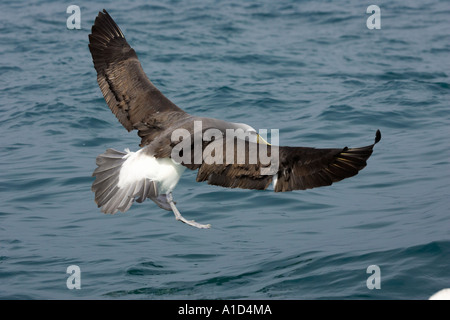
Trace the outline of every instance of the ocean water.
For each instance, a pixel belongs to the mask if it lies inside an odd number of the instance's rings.
[[[0,299],[426,299],[441,288],[450,287],[450,151],[450,26],[448,1],[376,1],[381,10],[381,29],[367,29],[367,4],[360,1],[179,1],[61,2],[47,0],[2,2],[0,6],[0,205]],[[176,104],[191,114],[247,123],[258,129],[280,129],[280,145],[323,147],[356,147],[371,144],[378,128],[383,136],[361,174],[325,188],[276,194],[270,191],[232,190],[195,182],[195,172],[186,171],[173,195],[184,217],[213,225],[210,230],[198,230],[176,221],[172,213],[158,208],[152,201],[133,205],[129,212],[105,216],[96,206],[91,188],[96,156],[108,148],[138,150],[139,138],[123,129],[106,104],[100,92],[88,47],[88,34],[98,11],[106,8],[123,31],[153,83]],[[66,28],[66,8],[73,3],[81,8],[81,30]],[[70,264],[79,266],[81,289],[69,290],[66,284]],[[367,287],[367,281],[380,284],[380,289]],[[366,272],[370,265],[377,265],[379,272]]]

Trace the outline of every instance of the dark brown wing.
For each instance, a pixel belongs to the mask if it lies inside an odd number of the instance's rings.
[[[365,147],[357,148],[329,149],[322,149],[295,147],[280,147],[280,167],[277,176],[277,182],[274,191],[281,192],[295,190],[303,190],[323,186],[327,186],[355,175],[367,165],[367,160],[372,154],[374,145],[381,139],[380,131],[377,131],[376,138],[374,144]]]
[[[98,83],[108,105],[123,126],[129,131],[135,129],[139,130],[138,134],[142,138],[141,145],[147,144],[164,129],[164,123],[169,120],[183,117],[185,113],[167,98],[153,85],[144,72],[135,52],[127,42],[121,30],[108,13],[104,10],[98,14],[92,27],[92,32],[89,36],[89,47],[97,74]]]
[[[228,145],[226,139],[222,141],[214,141],[208,144],[203,144],[203,163],[198,166],[199,170],[197,176],[197,182],[207,181],[208,184],[231,188],[254,189],[263,190],[267,188],[272,181],[273,174],[263,174],[262,169],[270,167],[270,162],[262,163],[260,155],[260,150],[261,146],[266,148],[261,152],[270,156],[272,151],[270,146],[262,145],[239,139],[234,138],[231,156],[227,159],[227,149]],[[222,160],[218,163],[213,163],[212,156],[216,156],[216,152],[206,152],[207,149],[212,150],[211,146],[218,143],[222,149]],[[242,143],[242,148],[239,150],[239,142]],[[194,170],[195,167],[186,166]],[[239,154],[243,158],[238,158]]]
[[[381,135],[378,130],[374,144],[362,148],[321,149],[298,147],[268,146],[267,155],[274,155],[278,151],[278,168],[276,172],[276,182],[274,188],[275,193],[295,190],[303,190],[323,186],[327,186],[344,179],[355,175],[366,166],[366,162],[372,153],[374,145],[380,141]],[[274,175],[261,174],[261,169],[270,167],[262,164],[259,160],[255,164],[251,164],[246,156],[246,162],[242,164],[208,164],[204,163],[198,166],[199,170],[196,181],[207,181],[209,184],[232,188],[259,189],[266,189],[273,180]],[[248,151],[252,143],[246,141],[246,151]]]

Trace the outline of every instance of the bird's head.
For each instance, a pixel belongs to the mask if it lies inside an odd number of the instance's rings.
[[[249,141],[254,143],[270,145],[270,143],[269,143],[259,135],[255,129],[249,125],[242,123],[238,123],[239,128],[244,130],[245,135],[245,139]]]

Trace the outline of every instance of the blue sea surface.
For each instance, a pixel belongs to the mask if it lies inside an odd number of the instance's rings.
[[[381,29],[368,30],[366,9],[371,3],[354,0],[338,1],[143,1],[76,1],[72,3],[31,0],[0,3],[0,299],[425,299],[450,284],[450,6],[448,1],[376,1],[381,10]],[[190,114],[247,123],[257,129],[280,129],[280,145],[319,147],[358,147],[372,144],[377,128],[383,135],[365,169],[356,176],[324,188],[283,193],[230,189],[195,182],[196,172],[187,169],[174,192],[177,207],[186,218],[213,225],[210,230],[200,230],[176,221],[172,212],[162,210],[151,201],[133,205],[128,212],[105,216],[96,206],[91,188],[96,156],[109,148],[138,150],[139,138],[135,132],[128,133],[109,110],[99,89],[88,45],[88,34],[98,12],[104,8],[112,15],[137,53],[146,74],[165,95]],[[66,28],[68,5],[77,4],[81,10],[81,30]],[[67,288],[67,266],[78,265],[81,271],[81,290]],[[379,289],[367,287],[370,265],[379,266]]]

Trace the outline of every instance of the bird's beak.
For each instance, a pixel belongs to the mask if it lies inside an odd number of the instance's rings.
[[[267,145],[272,145],[265,140],[258,134],[257,135],[257,142],[258,144],[262,144],[263,143]]]

